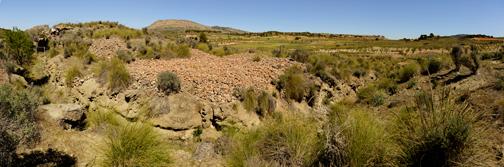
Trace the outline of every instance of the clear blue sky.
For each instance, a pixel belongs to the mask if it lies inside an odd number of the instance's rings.
[[[146,27],[157,20],[172,19],[179,19],[190,20],[208,26],[225,26],[253,32],[260,32],[273,30],[287,32],[311,32],[345,34],[380,35],[393,39],[406,38],[416,38],[423,34],[433,33],[437,35],[472,34],[484,34],[502,37],[504,33],[504,0],[498,0],[359,0],[334,1],[306,0],[279,1],[271,0],[242,1],[238,0],[210,1],[180,0],[175,1],[147,0],[140,1],[124,0],[43,0],[0,0],[0,27],[11,29],[14,25],[21,29],[27,29],[37,25],[47,24],[51,26],[60,22],[116,21],[129,27],[136,28]]]

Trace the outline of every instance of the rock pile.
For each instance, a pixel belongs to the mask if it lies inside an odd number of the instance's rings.
[[[107,39],[103,38],[92,42],[94,43],[90,46],[89,51],[98,56],[102,56],[111,57],[116,56],[116,50],[127,50],[127,47],[124,41],[118,38],[113,38]]]
[[[256,54],[247,53],[237,54],[224,57],[218,57],[192,48],[191,53],[191,58],[187,59],[155,60],[140,60],[133,62],[128,65],[128,69],[132,77],[134,82],[129,89],[145,89],[156,88],[157,74],[165,71],[169,71],[178,75],[182,82],[182,91],[194,92],[198,97],[209,100],[213,102],[230,102],[234,101],[233,92],[236,88],[246,88],[252,86],[259,90],[263,90],[270,85],[272,78],[277,78],[283,73],[286,68],[299,63],[283,58],[274,58],[265,56],[261,56],[261,60],[257,62],[252,61]]]

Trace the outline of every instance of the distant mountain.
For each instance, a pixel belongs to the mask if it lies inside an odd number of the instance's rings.
[[[217,31],[221,31],[223,33],[237,33],[241,34],[245,33],[249,33],[250,32],[241,30],[228,27],[224,27],[215,26],[211,27],[211,28]]]
[[[170,19],[166,20],[159,20],[147,27],[149,31],[160,32],[184,32],[188,30],[203,31],[219,31],[223,33],[247,33],[247,31],[244,31],[227,27],[221,27],[217,26],[211,27],[203,25],[200,24],[192,21],[184,20],[175,20]]]

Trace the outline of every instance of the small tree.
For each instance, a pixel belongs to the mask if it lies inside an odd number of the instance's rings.
[[[207,43],[208,39],[205,33],[203,32],[201,32],[199,36],[199,42],[203,43]]]
[[[411,50],[413,55],[416,50],[416,48],[412,48]]]
[[[8,55],[7,57],[17,62],[17,64],[22,65],[30,63],[33,59],[34,58],[32,55],[35,51],[34,49],[35,47],[33,43],[30,39],[28,35],[28,34],[14,26],[13,30],[8,30],[4,32],[5,34],[5,44]]]

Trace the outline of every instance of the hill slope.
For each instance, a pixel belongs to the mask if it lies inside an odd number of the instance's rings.
[[[245,33],[248,31],[244,31],[231,28],[227,27],[221,27],[217,26],[211,27],[203,25],[200,24],[192,21],[184,20],[177,20],[170,19],[166,20],[159,20],[147,27],[150,31],[161,32],[184,32],[187,30],[194,30],[215,31],[220,31],[224,33]]]

